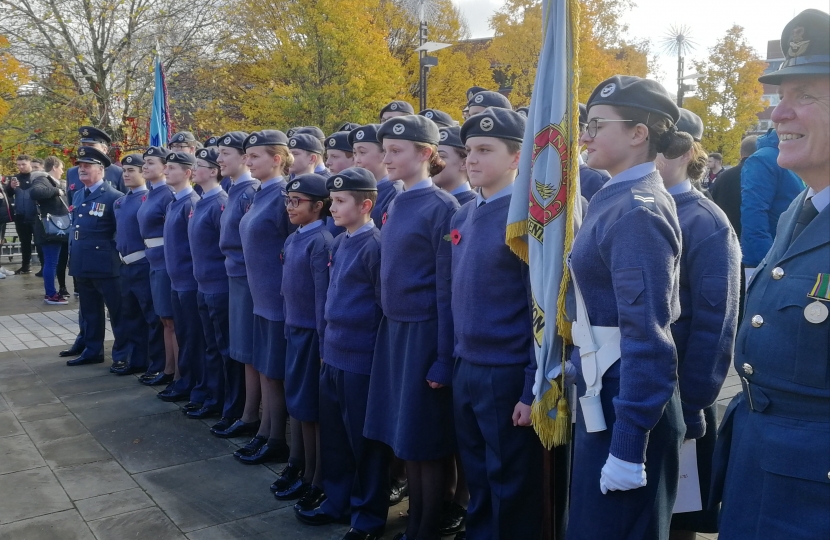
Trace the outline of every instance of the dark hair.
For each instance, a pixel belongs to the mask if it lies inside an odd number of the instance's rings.
[[[378,194],[377,191],[344,191],[341,193],[347,193],[353,197],[357,205],[361,205],[365,200],[370,200],[372,203],[372,208],[374,208],[376,203]]]
[[[319,215],[320,219],[330,216],[331,198],[329,197],[309,196],[311,200],[311,204],[312,208],[317,202],[322,202],[323,204],[322,208]]]
[[[691,158],[687,166],[687,175],[691,180],[695,182],[699,181],[702,177],[707,164],[707,159],[708,157],[702,145],[698,142],[694,142],[691,150],[692,150]]]
[[[32,159],[31,162],[34,163],[42,165],[44,164],[44,160],[36,157]]]
[[[16,157],[16,161],[30,161],[31,163],[31,158],[29,155],[25,154],[21,154]]]
[[[467,158],[468,154],[466,150],[458,147],[453,146],[452,148],[459,157],[463,160]]]
[[[640,124],[647,126],[649,146],[648,156],[651,161],[656,158],[657,153],[661,153],[668,159],[674,159],[686,153],[692,146],[694,140],[688,133],[679,132],[671,120],[663,116],[655,114],[655,118],[651,118],[652,113],[639,108],[620,106],[613,106],[622,119],[631,120],[633,126]]]
[[[721,153],[715,152],[712,153],[708,156],[714,159],[714,160],[722,162],[723,161],[723,157]]]
[[[50,172],[59,165],[63,167],[63,162],[55,156],[48,156],[44,161],[44,168],[46,172]]]
[[[445,168],[446,164],[440,157],[438,154],[437,145],[418,142],[414,142],[415,146],[418,151],[427,148],[431,150],[431,153],[429,161],[429,172],[430,177],[433,177],[440,173]]]

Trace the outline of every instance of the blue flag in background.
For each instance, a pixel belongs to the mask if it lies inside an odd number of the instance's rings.
[[[166,146],[171,135],[171,131],[166,82],[163,67],[161,63],[160,57],[156,55],[154,68],[155,74],[155,86],[150,123],[150,146]]]

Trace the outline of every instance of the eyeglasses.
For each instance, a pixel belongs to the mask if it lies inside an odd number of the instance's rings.
[[[600,123],[617,122],[631,122],[634,120],[622,119],[609,119],[593,118],[587,123],[586,128],[586,132],[590,138],[594,138],[596,137],[598,129]]]
[[[285,206],[288,208],[298,208],[301,202],[312,202],[313,200],[311,199],[295,197],[285,197]]]

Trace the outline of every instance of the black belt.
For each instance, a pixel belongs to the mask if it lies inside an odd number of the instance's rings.
[[[741,377],[741,382],[746,398],[747,404],[752,411],[760,413],[800,420],[830,423],[830,399],[803,395],[759,386],[748,381],[745,377]]]

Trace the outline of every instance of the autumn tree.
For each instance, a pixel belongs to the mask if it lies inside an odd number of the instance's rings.
[[[744,136],[757,122],[757,114],[765,109],[767,103],[762,100],[763,86],[758,80],[765,68],[765,63],[747,42],[742,27],[735,25],[710,50],[707,60],[693,63],[698,74],[696,98],[685,101],[685,106],[700,116],[706,129],[701,143],[708,151],[722,153],[725,163],[738,163],[740,142]]]
[[[10,48],[8,40],[5,36],[0,35],[0,120],[9,112],[10,106],[9,102],[16,96],[19,87],[28,82],[28,74],[26,70],[17,59],[10,52]]]

